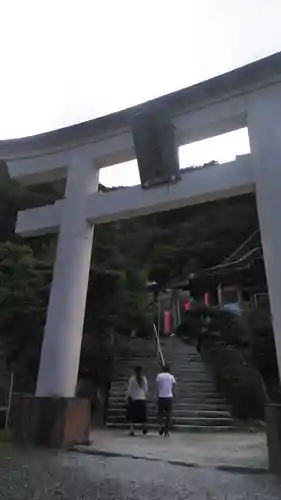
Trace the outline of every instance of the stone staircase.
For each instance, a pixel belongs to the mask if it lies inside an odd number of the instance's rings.
[[[173,411],[174,421],[174,429],[179,430],[202,431],[226,431],[235,429],[233,420],[231,417],[227,403],[215,389],[210,375],[207,369],[195,347],[186,345],[176,336],[161,339],[161,344],[164,356],[165,362],[169,363],[172,372],[176,379],[177,385]],[[125,411],[126,407],[125,395],[128,379],[136,365],[141,365],[148,380],[149,391],[148,406],[148,415],[149,427],[157,426],[156,386],[155,382],[156,376],[159,371],[159,364],[157,360],[155,341],[147,339],[133,339],[128,342],[128,353],[116,362],[114,377],[111,385],[106,423],[108,427],[126,427]]]

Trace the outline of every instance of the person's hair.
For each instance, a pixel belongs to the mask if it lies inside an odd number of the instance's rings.
[[[166,373],[170,373],[170,368],[168,364],[165,364],[163,367],[162,371]]]
[[[142,387],[143,383],[142,368],[141,366],[137,366],[134,368],[135,376],[135,377],[140,387]]]

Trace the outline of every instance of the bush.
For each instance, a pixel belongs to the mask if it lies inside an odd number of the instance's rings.
[[[5,427],[6,417],[6,412],[4,411],[0,411],[0,428],[2,431]]]
[[[255,365],[261,374],[264,380],[271,399],[276,402],[281,402],[281,396],[278,367],[274,336],[269,305],[265,303],[259,306],[258,308],[248,312],[244,318],[248,333],[250,355],[252,363]]]
[[[241,318],[236,314],[228,310],[215,308],[211,308],[204,306],[196,306],[186,311],[182,322],[177,329],[176,333],[188,342],[195,342],[200,344],[205,341],[224,342],[228,344],[243,348],[247,346],[247,339]]]

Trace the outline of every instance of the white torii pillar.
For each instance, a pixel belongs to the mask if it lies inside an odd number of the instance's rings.
[[[254,176],[257,206],[266,272],[272,317],[279,372],[281,376],[281,230],[280,226],[281,204],[281,88],[268,87],[262,90],[251,98],[248,106],[247,119],[252,158],[254,167]]]
[[[48,309],[37,384],[36,396],[41,397],[52,396],[73,397],[75,393],[79,364],[84,318],[93,236],[93,228],[85,218],[85,204],[88,195],[97,190],[98,186],[98,172],[90,160],[82,161],[74,157],[72,162],[68,167],[65,200],[62,206],[61,222]]]
[[[279,373],[279,380],[281,373],[281,238],[281,226],[280,222],[281,210],[281,88],[279,86],[274,88],[270,87],[261,90],[249,100],[247,118],[251,151],[255,168],[254,171],[257,205],[260,227],[270,303]],[[269,465],[271,471],[281,474],[281,405],[275,404],[269,404],[266,408],[267,434]]]

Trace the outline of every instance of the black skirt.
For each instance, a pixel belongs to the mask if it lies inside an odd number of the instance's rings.
[[[147,410],[146,401],[144,400],[130,400],[128,403],[126,413],[126,417],[128,422],[133,423],[146,423],[147,417]]]

